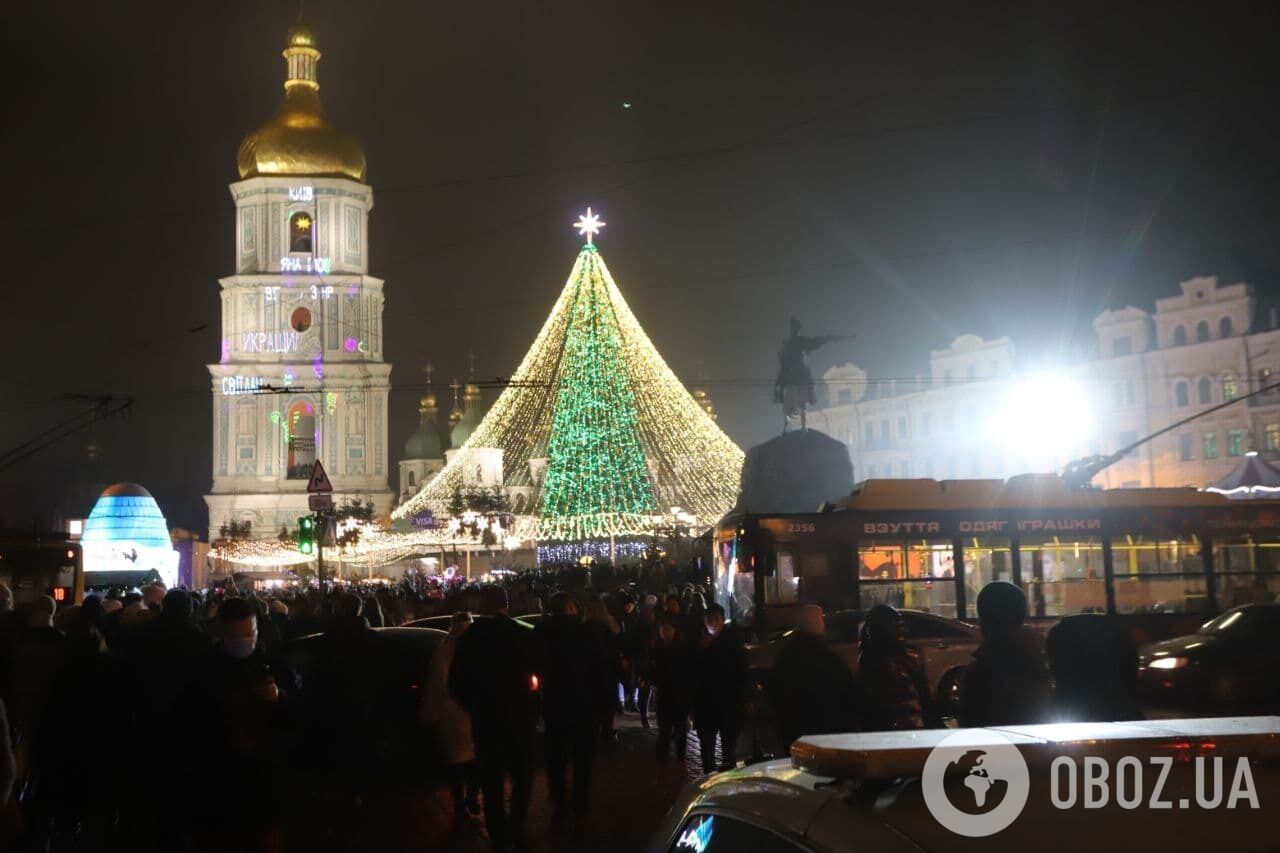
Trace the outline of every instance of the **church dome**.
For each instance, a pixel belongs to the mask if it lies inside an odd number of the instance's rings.
[[[405,443],[404,454],[404,459],[438,459],[444,457],[442,442],[439,434],[433,425],[423,421]]]
[[[237,163],[241,178],[264,176],[319,176],[346,177],[358,181],[364,181],[366,162],[364,151],[355,139],[337,130],[327,122],[319,97],[316,66],[321,56],[311,30],[299,24],[290,29],[288,43],[283,53],[287,63],[288,76],[285,83],[285,99],[276,115],[244,138],[239,148]]]
[[[404,459],[439,459],[444,457],[443,443],[436,422],[437,401],[435,395],[429,392],[421,398],[419,407],[420,419],[419,426],[406,442],[404,452]]]
[[[451,447],[460,448],[471,436],[480,423],[482,418],[481,405],[481,394],[478,386],[473,383],[468,383],[464,388],[463,402],[465,407],[461,417],[453,426],[450,435]]]

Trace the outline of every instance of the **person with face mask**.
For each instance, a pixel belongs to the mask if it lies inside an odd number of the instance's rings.
[[[218,643],[204,655],[194,671],[190,687],[179,707],[183,709],[178,717],[206,738],[199,749],[186,751],[192,762],[186,775],[193,795],[184,800],[193,806],[187,828],[228,849],[255,849],[256,840],[271,833],[271,825],[279,813],[281,775],[270,771],[284,761],[290,741],[289,735],[298,728],[290,718],[298,680],[286,662],[265,653],[258,646],[257,609],[246,599],[232,598],[221,603],[213,627]],[[238,803],[226,820],[208,821],[203,809],[234,791]],[[218,756],[211,764],[200,760],[198,756]]]
[[[720,741],[722,764],[732,767],[735,761],[737,737],[741,730],[747,683],[747,661],[744,637],[736,627],[726,623],[723,607],[714,603],[707,607],[703,616],[704,629],[697,648],[695,690],[693,698],[693,715],[700,748],[704,772],[709,774],[717,770],[716,751],[717,734]]]

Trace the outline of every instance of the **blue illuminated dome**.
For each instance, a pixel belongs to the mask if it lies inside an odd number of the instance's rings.
[[[172,545],[166,521],[153,496],[142,486],[131,483],[118,483],[107,488],[95,504],[85,524],[81,540],[84,544],[131,543],[139,547],[171,549]]]

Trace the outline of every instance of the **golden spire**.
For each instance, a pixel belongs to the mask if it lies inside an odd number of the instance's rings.
[[[366,165],[364,151],[355,140],[332,127],[326,119],[318,94],[317,64],[321,57],[313,32],[300,21],[289,29],[287,45],[282,54],[286,61],[285,99],[275,117],[245,137],[240,146],[237,161],[241,178],[269,175],[305,176],[314,175],[346,177],[359,181],[364,179]]]

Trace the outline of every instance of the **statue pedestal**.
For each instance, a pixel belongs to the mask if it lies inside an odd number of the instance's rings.
[[[815,512],[824,501],[833,502],[847,496],[853,488],[853,470],[847,449],[844,444],[820,432],[811,429],[787,433],[748,449],[742,473],[740,496],[734,511],[756,513],[784,513]]]

